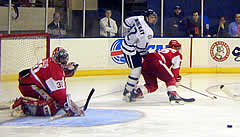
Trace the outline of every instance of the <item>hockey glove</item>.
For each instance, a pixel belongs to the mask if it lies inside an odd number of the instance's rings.
[[[180,82],[182,78],[180,74],[176,79],[176,82]]]
[[[79,65],[74,62],[72,62],[68,63],[67,65],[65,65],[63,69],[64,69],[65,75],[67,77],[72,77],[75,73]]]

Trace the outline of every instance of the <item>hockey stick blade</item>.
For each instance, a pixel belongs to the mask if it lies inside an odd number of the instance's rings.
[[[63,117],[67,116],[67,113],[63,113],[65,114],[56,115],[49,118],[49,121],[55,120]]]
[[[185,98],[181,97],[178,93],[177,96],[178,96],[185,102],[194,102],[195,100],[195,98]]]
[[[83,109],[85,112],[87,108],[90,100],[95,90],[93,87],[89,94],[86,102],[84,106],[83,105]],[[60,118],[67,116],[67,113],[65,113],[63,114],[57,115],[49,118],[50,121]]]
[[[196,100],[193,98],[182,98],[181,96],[181,99],[185,102],[194,102]]]
[[[217,99],[216,95],[215,97],[214,95],[213,97],[203,93],[197,91],[183,85],[179,85],[182,87],[189,90],[204,96],[207,97],[211,98],[212,99]]]
[[[95,89],[93,87],[89,94],[86,102],[84,106],[84,109],[82,110],[86,111],[90,100],[92,96],[95,91]]]
[[[0,107],[0,110],[5,110],[10,109],[10,107]]]

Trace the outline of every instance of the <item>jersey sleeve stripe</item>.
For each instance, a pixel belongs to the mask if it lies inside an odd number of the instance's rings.
[[[34,77],[40,84],[45,90],[47,90],[43,83],[42,83],[38,77],[31,68],[31,73]]]
[[[137,47],[134,45],[127,44],[126,40],[124,38],[124,44],[130,47]]]
[[[130,50],[126,49],[123,45],[122,47],[123,49],[129,52],[134,52],[136,50]]]
[[[146,48],[142,48],[136,47],[138,49],[142,50],[146,50]]]
[[[166,60],[164,56],[160,53],[157,54],[162,58],[164,64],[165,62],[166,64]]]
[[[166,66],[167,65],[161,62],[163,61],[159,61],[160,64],[166,69],[170,76],[171,74],[171,77],[174,77],[174,75],[171,70],[168,70],[170,69]]]

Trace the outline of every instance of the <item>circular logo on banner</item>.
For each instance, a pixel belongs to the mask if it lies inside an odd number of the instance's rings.
[[[222,41],[216,41],[218,42],[214,42],[211,47],[210,50],[210,54],[213,59],[218,62],[222,62],[228,59],[228,58],[230,54],[230,49],[228,44]]]
[[[232,52],[233,56],[235,56],[234,60],[237,62],[240,62],[240,49],[237,45],[237,48],[236,46]]]
[[[115,63],[120,64],[125,64],[126,62],[126,60],[121,49],[121,47],[123,39],[119,39],[115,41],[114,42],[112,45],[110,50],[112,59]]]

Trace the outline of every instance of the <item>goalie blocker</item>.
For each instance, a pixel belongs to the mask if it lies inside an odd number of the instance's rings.
[[[73,76],[78,66],[77,64],[73,63],[67,63],[69,57],[67,52],[64,48],[57,47],[54,51],[52,57],[47,58],[43,59],[36,65],[29,69],[24,70],[19,73],[19,89],[23,96],[17,99],[11,107],[13,116],[25,115],[46,116],[55,115],[59,110],[63,108],[70,115],[74,115],[76,112],[71,108],[76,108],[70,105],[74,103],[70,103],[67,101],[65,77]]]

